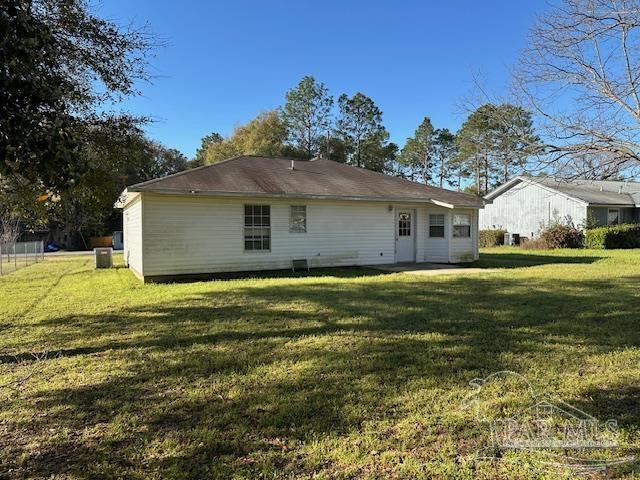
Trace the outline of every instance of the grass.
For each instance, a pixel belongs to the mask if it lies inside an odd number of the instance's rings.
[[[532,384],[600,419],[616,419],[621,433],[617,455],[636,455],[640,449],[640,251],[522,251],[504,248],[485,250],[478,265],[492,269],[486,273],[432,277],[380,273],[368,270],[329,270],[306,275],[143,286],[124,268],[94,272],[90,257],[57,257],[0,278],[0,407],[0,478],[565,478],[571,475],[562,470],[540,471],[526,461],[474,462],[476,452],[490,445],[488,426],[475,420],[473,412],[463,407],[473,379],[506,369],[525,375]],[[640,467],[634,462],[607,472],[612,477],[637,478]],[[515,407],[519,400],[508,398],[502,407]],[[518,454],[499,452],[508,460],[518,460]]]

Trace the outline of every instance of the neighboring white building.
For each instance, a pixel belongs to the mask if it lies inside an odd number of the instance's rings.
[[[483,207],[484,201],[474,196],[425,185],[324,159],[305,161],[269,157],[243,156],[128,187],[120,201],[123,211],[125,263],[144,281],[164,280],[184,275],[263,270],[290,269],[294,260],[306,260],[311,267],[377,265],[404,262],[468,262],[478,259],[478,210]]]
[[[557,220],[573,222],[577,227],[583,227],[588,224],[601,225],[639,222],[640,184],[632,182],[583,180],[562,181],[547,177],[518,176],[488,194],[485,198],[491,202],[480,214],[480,229],[502,228],[511,233],[516,233],[526,237],[535,237],[541,230]]]

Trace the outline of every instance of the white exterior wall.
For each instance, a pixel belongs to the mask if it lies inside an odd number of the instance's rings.
[[[135,194],[134,199],[127,204],[123,211],[123,239],[124,243],[123,250],[124,259],[125,263],[135,271],[138,275],[142,275],[143,270],[142,251],[142,224],[143,220],[142,209],[142,196],[139,194]]]
[[[420,231],[421,235],[424,240],[423,257],[420,261],[439,263],[450,263],[449,248],[449,239],[451,235],[450,220],[450,216],[451,210],[442,207],[430,206],[422,209],[420,217],[424,220],[421,222]],[[445,214],[445,234],[444,238],[438,237],[429,237],[429,214]]]
[[[241,198],[171,195],[143,193],[144,214],[140,219],[136,213],[142,209],[132,202],[125,209],[125,215],[144,226],[144,240],[130,224],[125,227],[125,251],[131,250],[130,265],[145,276],[154,276],[278,269],[290,269],[292,259],[308,259],[311,267],[389,264],[395,263],[396,210],[384,202],[349,202],[309,200]],[[452,210],[434,206],[393,204],[394,208],[415,208],[416,214],[414,230],[417,262],[443,262],[469,261],[477,258],[477,210],[464,210],[472,215],[472,238],[450,241]],[[244,204],[263,204],[271,206],[271,251],[244,251]],[[307,205],[307,233],[289,233],[290,205]],[[428,238],[428,213],[444,213],[446,219],[445,238]],[[144,262],[137,262],[137,251],[131,240],[139,238]]]
[[[451,237],[450,263],[469,262],[479,259],[478,242],[478,222],[477,211],[469,210],[455,210],[451,212],[450,221],[452,230],[452,222],[453,214],[458,213],[462,213],[469,214],[471,219],[470,237],[462,238]]]
[[[395,253],[394,216],[383,203],[292,201],[269,199],[241,199],[145,194],[144,276],[291,268],[291,259],[309,259],[310,266],[369,265],[393,263]],[[244,251],[244,204],[267,204],[271,206],[271,251]],[[307,233],[289,233],[289,205],[307,205]]]
[[[587,209],[585,204],[558,192],[553,191],[539,185],[525,181],[517,184],[492,200],[493,204],[488,204],[480,213],[480,229],[504,228],[511,233],[517,233],[523,236],[530,237],[539,233],[542,225],[547,225],[556,217],[564,220],[568,215],[576,226],[585,222]]]

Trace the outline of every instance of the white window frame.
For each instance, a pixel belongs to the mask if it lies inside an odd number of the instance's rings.
[[[245,252],[253,253],[256,252],[271,252],[271,206],[263,204],[245,204],[243,207],[243,248]],[[260,248],[247,248],[247,242],[257,242],[256,237],[260,237]],[[260,214],[256,216],[254,209],[256,206],[261,208]],[[263,235],[255,235],[256,230],[263,230]],[[247,225],[247,219],[252,217],[253,221],[251,225]],[[248,206],[252,209],[251,214],[247,216],[247,210]],[[268,215],[264,215],[264,207],[268,207]],[[268,221],[265,223],[264,217],[268,217]],[[254,223],[256,219],[260,219],[258,223]],[[266,236],[264,233],[266,230]],[[267,246],[265,249],[265,243]]]
[[[430,213],[429,216],[428,234],[430,238],[445,238],[446,234],[446,217],[444,213]],[[431,227],[442,227],[442,235],[432,235]],[[441,217],[443,223],[434,223],[433,220],[436,217]]]
[[[289,232],[294,234],[303,233],[307,233],[307,205],[290,205],[289,214]],[[302,212],[302,217],[300,221],[295,221],[295,211]]]
[[[621,224],[621,209],[619,208],[608,208],[607,211],[607,225],[617,225]],[[611,212],[617,212],[617,223],[612,223],[610,220],[610,216]]]
[[[471,214],[465,213],[459,213],[457,214],[453,214],[452,225],[453,223],[452,233],[454,238],[471,238]],[[468,227],[468,234],[462,235],[458,234],[459,230],[456,227]],[[460,217],[466,217],[467,221],[460,224]]]

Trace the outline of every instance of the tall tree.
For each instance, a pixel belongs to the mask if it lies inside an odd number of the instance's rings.
[[[334,135],[329,134],[320,145],[319,155],[327,159],[342,163],[346,163],[348,159],[347,147],[342,139]]]
[[[406,143],[402,150],[399,158],[399,162],[407,167],[411,173],[412,178],[416,174],[421,177],[424,184],[431,184],[433,180],[433,176],[436,131],[433,126],[429,118],[425,117],[414,133],[413,137],[408,138]]]
[[[331,113],[333,100],[324,84],[318,82],[311,76],[304,76],[295,89],[289,90],[286,94],[286,102],[281,111],[281,115],[287,130],[288,140],[295,149],[304,152],[307,158],[311,158],[318,153],[327,133],[331,127]]]
[[[525,167],[532,154],[539,151],[538,138],[534,131],[531,113],[520,107],[509,104],[485,104],[471,113],[456,136],[456,142],[461,161],[466,163],[467,169],[474,172],[475,179],[476,193],[484,195],[491,187],[508,180],[514,174],[520,173]]]
[[[487,193],[489,186],[490,176],[495,167],[492,156],[495,144],[494,120],[496,107],[491,104],[485,104],[480,107],[470,114],[463,124],[456,136],[456,143],[459,153],[460,159],[474,175],[475,183],[475,191],[477,195],[483,195]]]
[[[501,173],[499,178],[500,184],[508,181],[514,172],[519,173],[525,168],[529,158],[539,150],[540,139],[534,132],[532,116],[530,112],[519,106],[508,104],[497,105],[494,111],[493,125],[497,160],[501,168]]]
[[[205,164],[207,149],[212,145],[223,143],[224,139],[218,132],[213,132],[202,138],[200,147],[196,151],[194,158],[191,163],[191,166],[194,167],[201,166]]]
[[[434,145],[434,154],[436,171],[435,176],[437,183],[440,188],[444,187],[445,182],[449,182],[455,169],[454,160],[457,156],[457,150],[455,140],[455,135],[447,129],[443,128],[435,131]]]
[[[345,144],[348,162],[359,167],[369,168],[380,171],[381,167],[381,161],[380,157],[382,150],[387,144],[389,135],[382,123],[382,112],[368,96],[359,92],[350,98],[344,93],[338,98],[339,115],[336,125],[336,135]]]
[[[43,191],[49,189],[59,190],[67,188],[85,172],[88,165],[82,149],[93,129],[101,123],[110,125],[122,119],[116,115],[98,114],[99,108],[106,100],[112,105],[122,98],[136,93],[135,80],[147,79],[146,57],[154,42],[145,30],[123,29],[113,22],[100,18],[91,12],[87,2],[83,0],[4,0],[0,4],[0,58],[3,70],[0,88],[0,175],[10,176],[17,182],[41,185]]]
[[[205,159],[206,164],[216,163],[234,156],[245,154],[279,156],[300,156],[300,153],[294,150],[285,143],[287,138],[287,128],[277,111],[268,111],[260,114],[246,124],[235,128],[232,136],[219,143],[211,143],[207,149]]]
[[[563,0],[557,3],[536,21],[528,37],[528,45],[521,57],[514,80],[516,93],[525,108],[534,111],[539,119],[541,137],[545,139],[544,152],[540,166],[561,170],[565,160],[573,163],[582,158],[605,157],[610,165],[624,165],[631,161],[637,165],[640,161],[640,82],[638,75],[640,68],[640,0]]]

